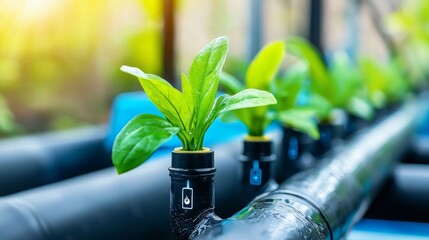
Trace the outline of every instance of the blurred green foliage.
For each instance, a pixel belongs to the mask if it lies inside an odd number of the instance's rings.
[[[335,109],[343,109],[356,116],[366,119],[372,118],[373,114],[373,109],[368,100],[364,86],[364,82],[357,68],[349,57],[343,52],[337,52],[333,54],[329,67],[324,63],[320,54],[312,44],[303,38],[296,37],[292,37],[286,40],[287,46],[287,51],[302,61],[304,61],[308,64],[308,68],[310,81],[310,93],[309,102],[310,108],[314,109],[320,121],[325,122],[330,122],[335,121],[333,114]]]
[[[116,67],[122,64],[135,65],[155,74],[162,74],[162,1],[146,0],[128,0],[119,2],[112,0],[16,0],[0,0],[0,95],[4,98],[1,113],[2,122],[9,122],[18,127],[8,127],[9,131],[0,130],[0,135],[11,134],[68,128],[91,123],[107,122],[111,101],[117,93],[141,89],[139,85],[129,76],[120,72]],[[402,8],[385,18],[386,29],[394,39],[400,54],[387,61],[377,61],[366,58],[359,59],[357,64],[341,53],[335,54],[327,68],[318,54],[310,47],[294,51],[294,45],[303,45],[298,41],[288,44],[287,51],[300,56],[307,66],[311,77],[310,86],[313,93],[310,99],[320,118],[327,118],[333,108],[345,108],[351,113],[369,119],[372,111],[368,102],[376,108],[380,108],[392,102],[399,101],[407,95],[411,88],[418,88],[428,83],[429,70],[426,66],[429,57],[429,0],[409,0],[403,2]],[[246,79],[247,64],[240,60],[229,58],[225,70],[240,79]],[[212,8],[221,9],[231,5],[225,1],[214,1]],[[217,10],[213,14],[213,21],[225,14]],[[175,0],[176,8],[180,8],[184,0]],[[283,107],[291,105],[292,97],[288,97]],[[297,83],[286,74],[284,83],[290,81]],[[229,18],[219,19],[225,25]],[[279,91],[278,95],[293,94]],[[295,70],[291,67],[291,78]]]
[[[69,128],[90,123],[98,123],[107,121],[111,99],[119,92],[140,89],[134,81],[124,81],[128,76],[119,72],[117,66],[124,64],[138,64],[148,71],[156,73],[161,73],[161,29],[162,1],[142,0],[130,0],[118,2],[111,0],[26,0],[20,1],[0,0],[0,92],[9,104],[10,111],[3,104],[0,117],[3,126],[10,125],[3,122],[13,122],[12,117],[3,117],[14,114],[16,123],[21,125],[24,132],[30,132]],[[8,132],[20,132],[8,127]]]
[[[387,105],[397,103],[405,99],[410,93],[410,81],[406,78],[402,69],[402,65],[393,59],[385,63],[378,62],[371,58],[365,57],[366,58],[361,58],[359,63],[361,72],[364,78],[369,98],[375,108],[380,109]]]
[[[309,109],[308,106],[298,103],[299,94],[305,89],[305,82],[309,76],[309,65],[302,61],[298,61],[290,66],[284,74],[274,80],[270,86],[270,90],[276,98],[278,102],[274,109],[276,113],[276,118],[282,125],[307,134],[316,140],[320,137],[315,117],[316,113],[313,109]]]
[[[429,68],[426,66],[429,61],[429,1],[425,0],[409,0],[407,1],[402,1],[402,5],[400,9],[390,14],[385,20],[386,31],[393,37],[399,50],[399,55],[393,64],[394,65],[399,65],[405,68],[410,77],[409,78],[413,87],[418,88],[424,84],[429,85]]]
[[[0,134],[3,135],[8,135],[13,133],[19,131],[19,127],[15,124],[14,119],[14,118],[5,101],[4,98],[0,97]]]

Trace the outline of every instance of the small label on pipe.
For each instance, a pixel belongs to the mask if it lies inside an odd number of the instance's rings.
[[[298,157],[298,142],[297,138],[294,137],[289,140],[289,144],[288,155],[289,159],[294,160]]]
[[[262,177],[262,172],[260,168],[259,167],[259,162],[256,160],[254,160],[253,163],[253,167],[250,171],[250,180],[249,178],[250,185],[261,185]]]
[[[185,209],[192,209],[193,207],[193,189],[188,187],[184,187],[183,189],[182,187],[182,208]]]

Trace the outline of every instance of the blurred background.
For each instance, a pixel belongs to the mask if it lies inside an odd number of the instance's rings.
[[[293,72],[293,61],[307,60],[310,67],[296,93],[292,107],[311,103],[310,95],[315,93],[322,96],[314,99],[323,104],[314,106],[327,112],[342,109],[348,116],[348,124],[355,130],[378,124],[394,112],[403,110],[400,103],[426,96],[425,102],[421,105],[423,117],[417,131],[403,140],[399,134],[387,141],[392,146],[411,144],[362,221],[354,228],[348,239],[416,239],[405,234],[414,233],[429,237],[429,114],[427,100],[429,82],[429,0],[175,0],[0,0],[0,239],[9,239],[1,234],[16,233],[23,239],[40,234],[44,240],[52,230],[52,240],[65,236],[69,239],[116,239],[139,239],[150,234],[170,236],[168,207],[170,180],[167,173],[167,154],[180,144],[175,138],[151,157],[160,160],[146,163],[138,171],[118,176],[112,167],[111,150],[116,135],[128,120],[142,112],[158,113],[157,109],[145,96],[136,78],[119,70],[122,65],[136,66],[145,72],[161,76],[180,89],[180,72],[188,73],[193,58],[200,49],[216,37],[224,35],[229,38],[229,52],[223,71],[243,80],[249,63],[263,46],[275,40],[306,39],[309,43],[301,57],[286,46],[287,57],[278,73]],[[241,208],[238,198],[231,200],[232,187],[241,187],[236,179],[238,165],[229,158],[236,158],[237,148],[227,146],[231,154],[218,155],[219,173],[231,178],[217,178],[229,184],[217,184],[217,208],[226,210],[230,216]],[[223,124],[218,123],[212,133],[208,132],[206,142],[208,147],[226,142],[226,137],[236,137],[244,132],[243,125]],[[295,173],[315,164],[319,157],[312,158],[311,147],[300,150],[307,153],[300,158],[305,164],[294,169]],[[364,234],[374,229],[385,231],[398,230],[404,238],[386,236],[371,238]],[[379,146],[378,153],[365,161],[381,164],[377,157],[390,158],[390,150]],[[400,226],[388,223],[366,221],[372,219],[381,219],[416,222]],[[329,135],[328,140],[340,145],[353,140],[353,133],[341,140]],[[323,88],[309,88],[310,84],[330,78]],[[401,131],[410,132],[410,124],[395,122]],[[324,125],[331,116],[327,114],[318,122]],[[377,180],[381,175],[365,168]],[[140,238],[126,238],[134,234]],[[315,142],[302,138],[311,145]],[[68,236],[95,236],[75,238]],[[293,164],[301,164],[293,158]],[[382,139],[389,135],[379,134]]]
[[[141,90],[138,82],[133,77],[118,71],[121,65],[137,66],[146,72],[160,74],[173,83],[180,72],[186,72],[196,52],[210,40],[220,35],[229,36],[230,50],[225,69],[231,73],[243,67],[246,59],[250,59],[262,45],[274,40],[294,35],[309,37],[315,45],[326,52],[341,48],[348,49],[351,54],[367,55],[380,59],[386,58],[388,51],[371,20],[369,6],[361,1],[343,1],[327,0],[310,8],[310,0],[208,0],[204,1],[192,0],[125,0],[120,2],[111,0],[0,0],[0,137],[71,128],[84,125],[104,123],[108,120],[112,99],[120,92]],[[385,16],[401,8],[400,1],[388,1],[377,8]]]

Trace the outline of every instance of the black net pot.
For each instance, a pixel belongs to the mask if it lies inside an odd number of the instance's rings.
[[[311,153],[315,145],[315,140],[311,138],[308,134],[301,132],[295,130],[289,127],[283,127],[283,132],[282,143],[281,143],[279,159],[277,160],[276,169],[276,180],[280,183],[282,182],[291,176],[297,173],[314,165],[315,161],[314,157]]]
[[[333,148],[341,144],[343,138],[345,133],[345,126],[344,122],[339,122],[341,123],[319,123],[318,126],[320,136],[319,140],[317,140],[314,148],[312,152],[315,157],[319,158],[327,152],[331,150]]]
[[[273,172],[274,162],[276,158],[272,151],[272,142],[270,139],[263,137],[247,137],[243,143],[243,153],[240,157],[241,165],[240,174],[242,181],[242,192],[241,194],[244,200],[244,204],[252,200],[257,196],[266,191],[274,190],[277,186],[273,178],[274,176]]]
[[[172,152],[172,161],[169,170],[171,179],[170,202],[170,222],[173,234],[179,239],[189,239],[195,229],[200,227],[200,223],[208,224],[220,220],[214,214],[215,193],[214,178],[216,170],[214,166],[214,151],[207,149],[200,151],[181,151],[179,148]]]

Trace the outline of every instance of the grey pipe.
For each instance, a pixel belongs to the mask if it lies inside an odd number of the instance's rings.
[[[76,130],[55,133],[41,134],[25,137],[19,137],[0,141],[0,196],[9,194],[43,185],[58,181],[102,168],[111,165],[109,159],[104,152],[103,142],[106,133],[104,125],[99,127],[89,127]]]
[[[352,227],[363,215],[384,181],[390,174],[394,165],[405,150],[411,137],[418,113],[421,108],[420,104],[414,103],[405,106],[382,122],[358,135],[346,145],[326,156],[318,166],[300,173],[283,183],[278,189],[259,198],[231,218],[209,228],[196,238],[198,239],[321,239],[342,239]]]

